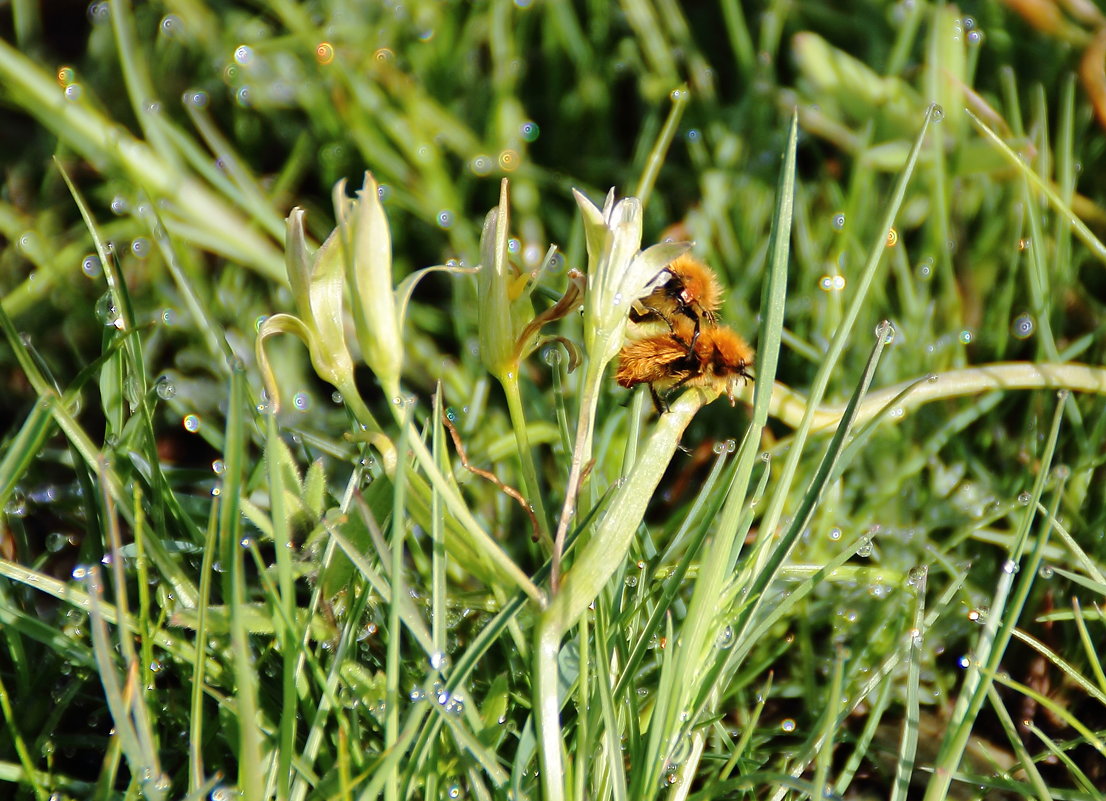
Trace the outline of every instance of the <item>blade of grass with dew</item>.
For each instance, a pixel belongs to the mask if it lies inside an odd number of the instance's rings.
[[[1101,659],[1093,645],[1087,629],[1085,619],[1081,610],[1081,606],[1077,598],[1072,598],[1072,612],[1088,664],[1094,676],[1097,686],[1101,691],[1106,692],[1106,674],[1103,670]],[[1102,700],[1106,704],[1106,697]]]
[[[1042,707],[1047,709],[1072,729],[1091,747],[1101,756],[1106,757],[1106,740],[1100,730],[1095,730],[1075,716],[1069,704],[1052,698],[1027,685],[1009,678],[1005,673],[986,670],[987,678],[1000,685],[1032,699]]]
[[[768,248],[769,254],[767,280],[762,291],[760,313],[762,322],[759,334],[752,417],[735,460],[737,465],[731,485],[725,494],[726,504],[721,513],[718,529],[720,533],[704,564],[722,566],[727,573],[740,554],[744,541],[739,524],[747,497],[754,461],[768,417],[778,365],[786,303],[788,269],[796,187],[796,160],[798,133],[798,114],[793,110],[776,191],[776,205],[774,210]],[[719,588],[720,574],[716,574],[709,583],[714,591]],[[708,585],[703,585],[703,593],[708,592]]]
[[[1066,676],[1073,686],[1078,688],[1100,704],[1106,707],[1106,688],[1096,685],[1079,671],[1072,662],[1063,658],[1039,639],[1019,629],[1014,629],[1013,636],[1030,647],[1034,651],[1045,659],[1059,671]]]
[[[245,465],[244,374],[240,371],[232,371],[226,425],[224,460],[226,467],[220,494],[219,541],[223,564],[230,568],[225,577],[223,591],[230,604],[230,637],[235,685],[235,712],[239,729],[238,756],[238,786],[246,801],[260,801],[264,786],[258,700],[258,681],[249,636],[242,613],[246,602],[247,589],[238,498],[242,495]]]
[[[844,677],[845,653],[838,647],[829,684],[824,694],[828,701],[822,713],[822,727],[817,739],[823,744],[815,752],[813,777],[811,781],[813,786],[812,798],[825,798],[828,790],[828,775],[835,748],[835,740],[840,731],[840,724]]]
[[[1036,506],[1044,490],[1056,445],[1067,397],[1063,392],[1056,406],[1049,435],[1041,455],[1039,471],[1026,509],[997,585],[984,626],[973,652],[970,664],[952,712],[934,764],[934,774],[926,788],[924,801],[939,801],[946,796],[952,776],[959,766],[988,686],[1012,634],[1012,628],[1034,578],[1024,574],[1021,585],[1008,611],[1007,602],[1013,589],[1014,579],[1036,512]]]
[[[1106,263],[1106,246],[1071,209],[1049,184],[1045,183],[1018,154],[1013,151],[985,122],[970,111],[964,110],[968,117],[983,136],[1028,182],[1036,190],[1042,194],[1056,213],[1069,222],[1076,236],[1100,262]]]
[[[491,646],[500,638],[517,616],[526,606],[527,598],[520,590],[516,592],[473,640],[462,656],[458,658],[445,683],[446,692],[453,693],[469,678]],[[400,747],[388,758],[397,759],[414,736],[418,733],[418,742],[412,747],[409,764],[416,767],[423,764],[429,745],[437,736],[441,722],[438,717],[412,714],[408,719],[400,739]],[[595,516],[601,512],[605,505],[606,497],[585,515],[579,526],[566,538],[566,553],[570,552],[579,534],[590,527]],[[534,575],[534,581],[540,583],[547,579],[551,571],[552,561],[548,559]],[[367,789],[359,798],[366,799],[376,795]],[[421,706],[417,706],[415,711],[421,710]]]
[[[913,603],[914,611],[912,628],[909,632],[905,657],[907,664],[906,691],[906,716],[903,723],[896,763],[894,783],[889,801],[905,801],[913,775],[916,758],[920,715],[920,695],[919,691],[922,655],[923,634],[925,615],[925,601],[927,578],[927,568],[915,568],[916,572],[911,575],[909,586],[914,595]]]
[[[399,683],[402,668],[400,646],[402,639],[400,634],[401,598],[405,596],[404,564],[403,557],[407,518],[405,502],[406,490],[406,471],[397,469],[394,487],[390,542],[391,562],[388,566],[388,580],[391,591],[388,618],[388,638],[386,660],[386,683],[385,750],[395,749],[399,734]],[[393,763],[389,768],[383,788],[385,801],[399,801],[399,781],[398,766]],[[412,409],[405,405],[398,443],[398,449],[401,454],[407,452],[412,433],[409,424]]]
[[[896,184],[884,218],[878,230],[866,264],[856,285],[856,290],[813,382],[811,391],[794,436],[792,444],[780,476],[776,493],[771,497],[762,521],[761,530],[770,534],[775,532],[791,487],[805,443],[814,421],[817,406],[823,397],[831,375],[835,370],[876,274],[887,240],[885,232],[892,228],[916,164],[931,121],[941,113],[936,106],[931,106],[927,111],[920,131],[913,144],[905,166]],[[767,549],[762,547],[760,559],[767,558]],[[762,573],[762,566],[756,566],[754,573]]]
[[[625,767],[615,703],[609,662],[603,653],[596,653],[596,673],[595,682],[601,726],[602,746],[600,750],[602,764],[601,768],[590,771],[593,779],[604,779],[613,801],[624,801],[628,799]],[[590,797],[580,792],[584,789],[584,783],[582,777],[576,788],[578,798]],[[606,639],[598,636],[593,641],[597,649]],[[577,775],[584,777],[590,772],[581,770]]]
[[[1091,780],[1075,762],[1070,755],[1031,721],[1026,721],[1026,730],[1039,739],[1051,756],[1064,765],[1082,791],[1086,794],[1088,801],[1099,798],[1098,791]]]
[[[1036,795],[1037,801],[1052,801],[1053,797],[1045,781],[1037,767],[1034,758],[1028,751],[1003,699],[1002,699],[993,684],[987,687],[987,699],[1016,758],[1021,769],[1025,774],[1031,787]]]
[[[695,529],[678,562],[664,579],[664,585],[630,651],[623,662],[621,673],[613,692],[614,697],[621,700],[627,690],[627,682],[639,668],[647,653],[655,643],[662,622],[671,609],[673,603],[683,584],[683,580],[699,552],[700,547],[713,527],[718,508],[722,502],[719,493],[712,492],[726,461],[724,453],[719,455],[678,532],[672,540],[673,546],[687,535],[694,521]],[[657,563],[662,564],[669,559],[662,557]]]
[[[203,784],[205,775],[203,757],[204,728],[203,700],[206,677],[206,654],[209,637],[207,626],[208,609],[210,604],[214,562],[217,553],[219,509],[221,505],[217,501],[210,506],[206,540],[200,567],[198,594],[196,606],[198,617],[196,626],[195,653],[192,662],[192,677],[188,739],[189,761],[188,787],[190,792],[197,792]]]
[[[272,762],[267,784],[275,785],[278,798],[287,799],[291,791],[292,763],[298,717],[298,700],[296,690],[299,633],[293,624],[296,608],[295,589],[291,551],[293,545],[285,505],[285,482],[278,450],[279,435],[275,413],[266,416],[266,449],[265,456],[279,591],[276,601],[281,611],[277,632],[280,645],[282,666],[281,701],[277,756]]]
[[[854,423],[857,409],[873,377],[884,347],[890,340],[892,328],[884,323],[877,331],[876,341],[860,381],[855,390],[842,420],[826,450],[816,472],[801,499],[790,524],[773,548],[765,548],[762,556],[750,555],[751,562],[744,570],[750,577],[750,584],[746,599],[746,606],[739,615],[735,628],[739,633],[739,639],[743,639],[763,600],[765,590],[775,578],[784,561],[809,521],[824,489],[826,480],[835,470],[843,453],[845,442]]]
[[[431,539],[432,557],[431,580],[431,668],[444,673],[448,672],[444,663],[446,656],[445,620],[447,612],[446,555],[444,537],[444,510],[440,493],[432,487],[431,506]],[[443,414],[453,414],[442,407],[442,385],[439,380],[433,402],[432,429],[432,456],[444,475],[449,474],[449,463],[444,441],[444,427],[441,422]]]
[[[632,194],[640,199],[643,209],[646,208],[660,170],[673,140],[690,97],[690,92],[685,84],[671,91],[670,98],[672,102],[668,116],[647,158],[640,175],[636,189]]]
[[[120,686],[106,622],[100,610],[100,599],[103,589],[102,579],[99,567],[95,565],[87,569],[86,575],[89,601],[89,624],[98,671],[105,692],[105,696],[120,743],[133,777],[140,777],[141,790],[155,800],[164,798],[167,787],[163,786],[156,749],[151,750],[152,737],[141,737],[130,711],[135,692],[133,671],[128,672],[125,687]]]
[[[875,693],[877,689],[888,681],[905,657],[902,649],[895,649],[886,656],[875,669],[869,672],[855,695],[846,702],[843,711],[837,718],[836,727],[840,728],[861,703]],[[966,578],[962,575],[952,582],[935,605],[926,616],[925,631],[931,628],[932,624],[958,594]],[[824,739],[820,736],[807,744],[807,753],[797,764],[792,773],[793,779],[798,779],[805,771],[805,766],[812,753],[816,753],[827,745]],[[782,787],[771,798],[776,801],[783,797]],[[790,604],[790,596],[783,603]]]

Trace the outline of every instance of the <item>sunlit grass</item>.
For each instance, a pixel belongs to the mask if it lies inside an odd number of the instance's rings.
[[[13,42],[0,42],[0,90],[22,127],[1,199],[5,410],[12,421],[0,448],[0,714],[0,796],[22,798],[452,798],[633,799],[1018,797],[1094,799],[1106,780],[1106,672],[1101,664],[1103,395],[1102,284],[1101,135],[1091,116],[1094,74],[1061,74],[1065,48],[1086,46],[1092,22],[1073,17],[1040,32],[999,6],[970,21],[951,6],[868,7],[723,5],[711,14],[640,0],[617,4],[343,4],[323,9],[92,4],[83,54],[61,60],[38,8],[19,3]],[[643,387],[627,394],[610,379],[632,284],[681,250],[661,240],[690,241],[727,287],[721,318],[751,340],[758,357],[736,408],[697,389],[673,397],[658,418]]]

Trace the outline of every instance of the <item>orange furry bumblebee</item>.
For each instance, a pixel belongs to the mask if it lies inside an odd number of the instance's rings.
[[[693,322],[685,316],[663,318],[672,327],[669,333],[649,336],[627,343],[620,352],[620,363],[615,377],[618,384],[629,389],[642,382],[649,385],[654,404],[659,412],[667,411],[667,406],[658,393],[658,389],[668,394],[683,386],[708,388],[726,394],[731,404],[735,403],[735,384],[738,379],[746,381],[751,377],[747,369],[753,358],[753,351],[741,336],[726,326],[716,325],[700,328],[698,318]]]
[[[717,323],[716,311],[720,307],[722,291],[718,280],[714,273],[707,265],[685,253],[666,266],[656,278],[668,272],[668,280],[634,302],[629,319],[636,324],[663,321],[672,327],[675,319],[684,318],[694,323],[693,339],[699,337],[701,322],[711,327]]]

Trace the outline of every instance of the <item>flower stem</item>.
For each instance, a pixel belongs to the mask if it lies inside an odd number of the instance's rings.
[[[587,371],[583,383],[583,388],[573,455],[569,478],[554,543],[550,578],[552,591],[555,596],[559,587],[564,544],[568,529],[576,510],[576,502],[582,480],[584,467],[590,459],[595,417],[600,391],[600,384],[606,363],[592,360],[588,362]]]
[[[903,415],[896,415],[895,420],[928,402],[1001,390],[1060,389],[1106,395],[1106,369],[1075,363],[1051,363],[1007,362],[981,365],[934,374],[926,379],[903,382],[871,393],[865,398],[857,412],[855,424],[863,424],[871,420],[900,395],[895,407],[902,409]],[[793,429],[797,427],[807,407],[808,399],[778,381],[774,387],[769,413]],[[845,407],[825,405],[815,410],[811,430],[831,430],[837,426]]]
[[[521,466],[523,489],[523,495],[531,506],[538,520],[540,533],[547,546],[552,545],[549,522],[545,509],[530,442],[520,390],[517,371],[498,377],[505,392]]]

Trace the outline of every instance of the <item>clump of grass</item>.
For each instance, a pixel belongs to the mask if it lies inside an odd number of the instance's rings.
[[[2,300],[13,420],[0,457],[0,497],[6,517],[0,564],[1,781],[25,798],[611,798],[958,797],[962,793],[1093,799],[1105,775],[1101,708],[1106,682],[1096,647],[1096,597],[1106,592],[1099,540],[1103,372],[1097,274],[1103,260],[1098,197],[1075,190],[1098,156],[1074,77],[1052,82],[1013,50],[1018,23],[995,9],[971,24],[951,6],[901,7],[890,37],[850,56],[833,44],[851,31],[832,9],[772,9],[752,26],[737,3],[723,3],[721,27],[665,5],[635,2],[578,15],[570,6],[338,8],[322,24],[289,5],[260,20],[248,9],[93,7],[86,60],[56,67],[38,58],[34,9],[22,8],[15,46],[0,42],[4,97],[56,138],[59,157],[11,168],[0,223],[30,271]],[[642,390],[628,395],[609,379],[630,300],[684,245],[654,243],[672,222],[729,285],[722,318],[756,341],[755,377],[735,410],[694,389],[654,416]],[[178,65],[223,63],[220,80]],[[643,112],[614,103],[631,86]],[[730,63],[746,93],[735,95],[722,65]],[[550,69],[525,68],[540,48]]]

